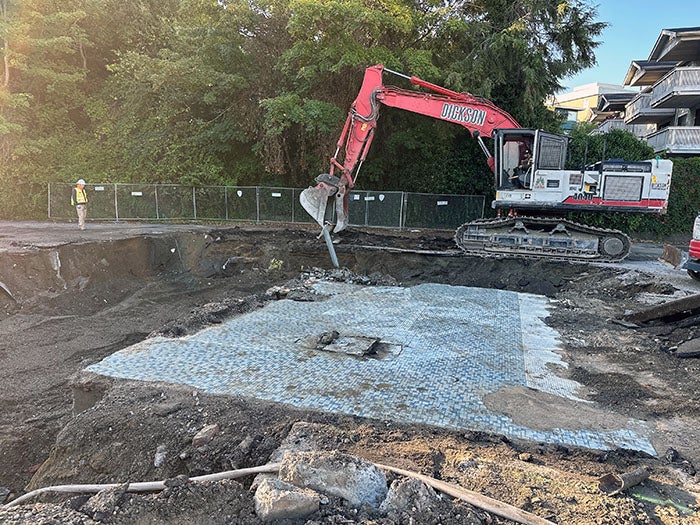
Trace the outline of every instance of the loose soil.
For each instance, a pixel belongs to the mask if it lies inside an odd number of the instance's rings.
[[[699,524],[700,406],[700,359],[681,359],[673,354],[681,343],[696,338],[700,329],[695,311],[681,318],[634,327],[616,322],[626,313],[687,294],[655,275],[625,268],[538,260],[471,258],[456,253],[450,232],[400,232],[352,230],[341,233],[336,249],[343,270],[330,270],[327,249],[314,228],[246,226],[235,227],[91,224],[86,232],[76,232],[73,224],[3,224],[0,236],[0,353],[3,382],[0,391],[0,503],[35,488],[56,484],[134,482],[198,475],[265,464],[296,422],[315,424],[318,449],[340,451],[430,476],[482,493],[561,524]],[[488,397],[489,406],[530,427],[547,429],[579,422],[629,417],[649,423],[658,457],[626,450],[600,451],[507,439],[501,436],[410,425],[304,410],[249,398],[211,396],[183,386],[106,379],[79,372],[88,365],[154,334],[178,337],[284,297],[303,296],[307,279],[329,278],[367,285],[397,283],[405,287],[426,282],[502,289],[546,295],[554,301],[548,323],[562,335],[562,359],[569,367],[556,372],[584,385],[577,395],[595,403],[579,406],[526,388]],[[174,485],[159,494],[122,496],[108,515],[84,504],[88,497],[42,496],[21,506],[0,510],[0,523],[258,523],[248,478],[237,481]],[[431,515],[409,508],[401,515],[383,516],[369,508],[353,509],[332,498],[305,523],[484,523],[510,522],[445,497]],[[600,493],[597,478],[611,472],[621,474],[643,466],[651,470],[650,479],[618,496]],[[206,447],[191,447],[192,435],[211,422],[223,431]],[[162,464],[153,464],[158,449],[168,451]]]

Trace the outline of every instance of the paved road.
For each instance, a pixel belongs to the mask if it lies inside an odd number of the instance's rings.
[[[0,221],[0,252],[20,252],[35,248],[48,248],[71,243],[75,243],[109,241],[147,235],[154,235],[178,232],[209,231],[212,227],[208,225],[192,224],[148,223],[130,222],[90,222],[87,226],[86,230],[80,231],[76,223],[41,221]]]
[[[646,273],[657,276],[660,281],[666,282],[684,291],[694,293],[700,293],[700,282],[694,280],[681,268],[674,268],[669,264],[659,260],[663,250],[663,244],[652,242],[633,242],[631,253],[629,257],[620,263],[608,264],[604,264],[604,266],[623,268]],[[672,244],[683,251],[687,252],[687,244]]]

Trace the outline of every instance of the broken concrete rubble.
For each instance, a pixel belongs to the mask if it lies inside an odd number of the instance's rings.
[[[117,487],[105,489],[90,497],[88,501],[81,507],[81,511],[90,516],[96,521],[100,522],[109,520],[122,497],[126,494],[128,483]]]
[[[290,482],[279,485],[280,479],[271,474],[260,474],[253,485],[258,487],[256,491],[256,511],[260,500],[258,516],[265,521],[272,519],[293,519],[297,510],[295,506],[297,496],[290,495],[289,491],[300,490],[299,485],[310,486],[321,495],[321,505],[329,502],[325,495],[342,498],[356,508],[364,498],[364,509],[376,516],[386,516],[390,523],[440,523],[442,518],[455,515],[455,504],[452,499],[439,494],[420,480],[402,477],[393,481],[389,490],[386,489],[386,476],[375,466],[358,457],[334,452],[319,452],[318,448],[329,439],[333,441],[333,429],[327,426],[303,422],[294,423],[285,441],[272,457],[284,457],[279,474],[280,478],[285,478]],[[475,510],[467,506],[462,506],[460,522],[464,525],[484,525]],[[313,465],[309,470],[304,468],[305,463]],[[312,520],[306,523],[319,523]]]
[[[446,516],[453,512],[453,504],[451,499],[440,496],[431,488],[420,481],[407,478],[403,478],[394,481],[387,492],[385,482],[383,491],[386,495],[377,510],[380,515],[385,515],[399,524],[410,516],[414,523],[439,521],[441,516]],[[336,434],[337,430],[330,426],[304,421],[295,422],[280,447],[270,456],[270,461],[280,461],[284,458],[315,456],[332,442],[343,440],[342,435]],[[320,481],[321,489],[316,489],[322,496],[321,504],[324,504],[325,494],[332,495],[339,492],[339,487],[333,487],[334,479],[327,478]],[[466,507],[462,511],[464,525],[481,525],[482,521],[473,510]],[[264,481],[279,479],[273,474],[258,474],[251,488],[259,487]],[[355,471],[358,458],[347,456],[353,473]],[[336,463],[335,467],[338,471],[343,468],[342,463]],[[271,500],[270,505],[276,508],[276,503]],[[425,518],[421,521],[421,515]]]
[[[380,511],[387,514],[401,512],[405,509],[410,509],[418,513],[430,512],[433,505],[440,499],[434,490],[418,480],[405,478],[393,481],[389,490],[387,496],[380,506]]]
[[[210,424],[201,429],[192,439],[192,445],[195,447],[200,447],[212,441],[215,436],[220,432],[219,424]]]
[[[341,497],[354,507],[360,507],[366,503],[377,508],[387,495],[387,483],[385,474],[374,465],[362,459],[337,452],[304,452],[293,455],[286,455],[282,462],[279,473],[280,479],[298,486],[313,489],[334,496]]]
[[[290,520],[303,518],[318,511],[320,503],[320,496],[315,492],[309,489],[303,489],[275,478],[270,478],[262,480],[255,493],[255,508],[257,516],[265,522],[284,519]]]

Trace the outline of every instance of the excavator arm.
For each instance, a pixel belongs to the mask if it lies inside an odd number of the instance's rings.
[[[363,82],[358,95],[350,109],[334,155],[330,160],[330,171],[316,178],[317,185],[304,190],[300,196],[300,201],[305,210],[323,227],[328,199],[334,196],[337,220],[334,232],[342,231],[347,225],[349,191],[354,187],[359,171],[372,143],[381,105],[393,107],[461,125],[467,129],[478,141],[487,158],[488,165],[494,170],[493,157],[481,139],[482,136],[491,137],[497,128],[521,128],[513,117],[486,99],[466,93],[459,93],[412,76],[404,75],[377,65],[366,69]],[[383,70],[408,79],[412,84],[428,89],[431,93],[401,89],[397,87],[384,85],[382,80]]]

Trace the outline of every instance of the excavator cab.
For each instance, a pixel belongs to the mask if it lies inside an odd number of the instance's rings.
[[[534,155],[537,130],[525,129],[503,129],[497,131],[495,137],[495,171],[498,190],[524,190],[531,189],[535,162]]]
[[[498,129],[494,134],[494,147],[496,186],[499,191],[522,190],[534,190],[535,174],[540,170],[563,170],[566,156],[567,138],[563,136],[545,132],[541,130],[516,128],[517,129]]]

